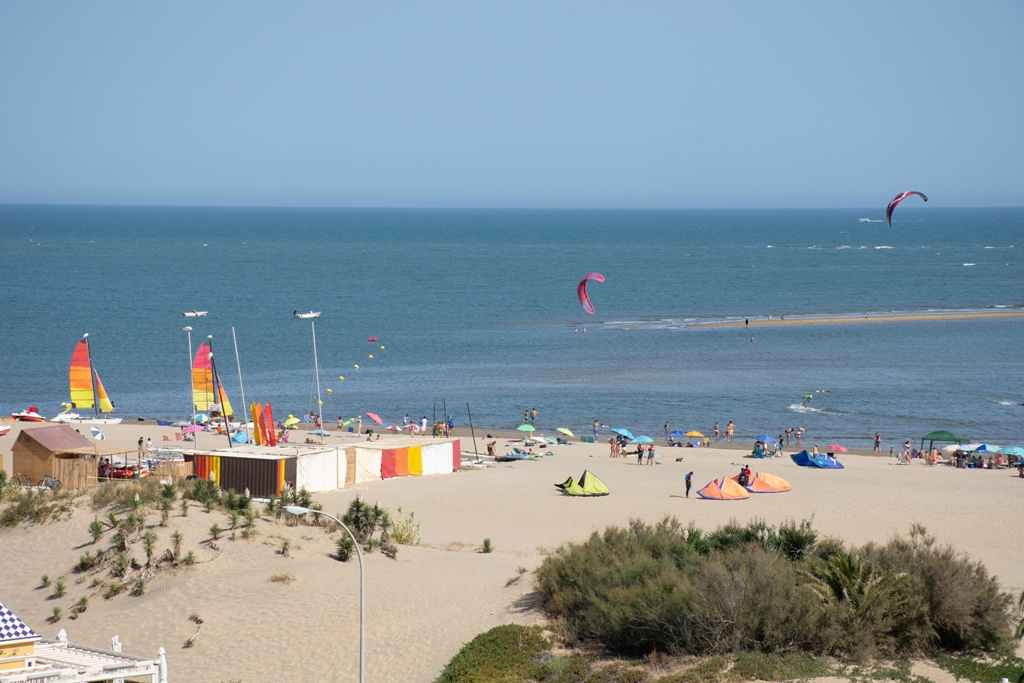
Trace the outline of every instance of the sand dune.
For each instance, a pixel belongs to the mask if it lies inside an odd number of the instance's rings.
[[[1008,591],[1024,590],[1018,526],[1024,512],[1024,481],[1012,470],[980,471],[898,464],[886,457],[845,455],[845,471],[824,471],[797,467],[788,459],[744,460],[744,450],[663,448],[660,466],[636,466],[635,458],[610,459],[601,443],[552,447],[553,456],[451,474],[376,482],[316,496],[327,512],[341,514],[355,496],[416,515],[423,545],[401,548],[395,561],[376,553],[366,557],[367,678],[383,681],[432,681],[465,641],[502,622],[542,623],[542,616],[530,609],[530,576],[506,587],[522,566],[533,571],[548,551],[611,525],[625,525],[631,517],[653,522],[668,514],[710,530],[729,521],[811,519],[819,533],[857,544],[905,533],[917,521],[943,544],[950,544],[984,563]],[[66,627],[71,640],[104,647],[118,633],[127,651],[153,655],[161,645],[167,648],[172,680],[183,681],[357,680],[359,581],[357,562],[341,563],[329,557],[335,544],[320,529],[287,525],[263,518],[252,540],[223,538],[215,551],[208,542],[210,525],[229,526],[225,515],[194,508],[186,519],[176,508],[171,520],[201,561],[194,567],[154,578],[144,596],[103,600],[71,571],[82,552],[91,548],[87,527],[95,514],[84,504],[69,521],[0,531],[0,556],[4,557],[0,599],[46,638]],[[682,496],[684,473],[694,470],[695,489],[721,475],[732,475],[741,461],[791,481],[792,493],[756,495],[741,502],[711,502]],[[601,477],[613,492],[605,498],[566,498],[552,485],[587,469]],[[76,621],[46,622],[56,603],[68,609],[83,595],[90,595],[90,609]],[[66,576],[69,596],[53,601],[39,585],[41,575]],[[133,442],[156,426],[124,425],[106,443]],[[148,515],[161,552],[169,546],[171,528],[155,526],[160,516],[155,511]],[[205,620],[192,648],[181,647],[197,628],[188,618],[195,612]],[[270,581],[279,572],[295,576],[291,584]],[[485,537],[492,540],[493,553],[477,552]],[[8,452],[12,436],[5,436],[0,448]],[[290,556],[279,553],[287,538]]]

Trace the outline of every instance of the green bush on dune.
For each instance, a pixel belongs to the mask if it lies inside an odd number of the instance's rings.
[[[571,644],[600,647],[612,653],[634,656],[656,652],[697,655],[799,651],[854,660],[933,653],[942,649],[978,648],[993,651],[1006,645],[1010,637],[1010,595],[1001,591],[982,565],[949,548],[939,548],[920,526],[912,528],[910,537],[848,550],[834,541],[818,542],[808,523],[770,527],[759,521],[740,528],[735,522],[709,534],[667,518],[652,527],[634,519],[627,528],[612,527],[582,543],[565,545],[546,559],[537,572],[536,584],[544,610],[559,623]]]

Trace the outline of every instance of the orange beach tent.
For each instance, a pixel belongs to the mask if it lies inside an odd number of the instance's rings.
[[[697,491],[697,495],[704,499],[717,500],[740,500],[749,498],[750,493],[735,481],[727,477],[723,477],[722,479],[713,481]]]
[[[791,490],[791,485],[785,480],[778,476],[762,472],[758,472],[753,475],[752,480],[744,487],[749,491],[755,493],[768,493],[785,492]],[[738,481],[738,475],[732,479]]]

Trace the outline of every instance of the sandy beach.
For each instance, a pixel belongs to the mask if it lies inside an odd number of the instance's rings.
[[[709,323],[701,323],[699,327],[758,327],[781,326],[825,325],[872,323],[903,323],[939,321],[986,319],[1003,319],[1024,317],[1024,311],[1015,310],[1011,311],[994,311],[954,313],[914,314],[909,315],[887,314],[878,314],[858,316],[791,317],[787,319],[783,316],[768,318],[757,317],[739,321],[733,321]]]
[[[593,532],[637,518],[653,523],[668,514],[710,530],[731,520],[763,519],[771,524],[811,519],[820,536],[835,536],[852,545],[885,540],[919,522],[942,544],[948,544],[984,563],[1006,589],[1018,594],[1024,587],[1018,527],[1024,511],[1024,482],[1014,470],[959,470],[944,466],[900,465],[886,456],[842,455],[846,470],[828,471],[797,467],[790,459],[752,460],[747,445],[702,449],[660,447],[659,465],[638,467],[634,458],[610,459],[606,443],[551,446],[552,456],[441,475],[374,482],[314,496],[329,514],[341,515],[355,496],[416,517],[422,538],[420,546],[402,546],[395,561],[377,553],[366,556],[366,669],[369,680],[431,682],[463,644],[486,629],[505,623],[544,623],[543,615],[532,609],[530,573],[511,585],[521,567],[532,572],[548,553],[564,543],[584,540]],[[357,680],[358,663],[359,570],[356,562],[340,563],[330,557],[335,543],[318,528],[288,525],[262,517],[251,540],[222,538],[215,550],[209,542],[211,524],[229,525],[224,513],[206,513],[197,504],[185,518],[176,507],[169,527],[158,527],[159,513],[151,510],[146,524],[157,536],[158,553],[166,549],[173,529],[182,530],[185,550],[197,553],[197,565],[155,578],[141,597],[122,595],[107,601],[72,571],[82,553],[93,548],[87,529],[95,514],[83,498],[69,521],[0,530],[0,557],[4,557],[0,600],[44,637],[52,638],[64,627],[72,641],[108,648],[111,636],[118,634],[126,652],[155,656],[158,647],[166,647],[172,681]],[[739,461],[789,480],[794,490],[735,502],[715,502],[683,497],[683,475],[692,469],[696,489],[715,478],[736,473]],[[585,499],[563,496],[553,485],[586,469],[598,475],[612,490],[608,497]],[[158,442],[174,428],[129,423],[105,427],[106,445],[131,449],[140,435]],[[67,612],[84,595],[90,595],[89,609],[76,620],[46,621],[56,604]],[[68,596],[55,601],[39,584],[43,574],[68,582]],[[0,451],[8,455],[19,425],[0,440]],[[193,613],[204,619],[193,648],[182,646],[196,631]],[[467,434],[458,434],[465,454],[473,445]],[[479,552],[485,537],[494,545],[491,554]],[[270,580],[281,573],[295,577],[290,583]],[[477,429],[477,443],[483,451],[485,430]],[[285,540],[290,544],[287,556],[279,552]]]

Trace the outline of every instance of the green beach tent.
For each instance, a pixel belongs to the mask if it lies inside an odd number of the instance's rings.
[[[924,451],[924,441],[929,441],[928,451],[931,451],[935,442],[962,443],[968,441],[968,439],[945,430],[938,430],[925,435],[921,439],[920,450]]]
[[[599,496],[608,495],[610,491],[606,485],[597,477],[585,469],[578,482],[570,476],[564,483],[554,485],[561,489],[566,495],[583,496]]]

